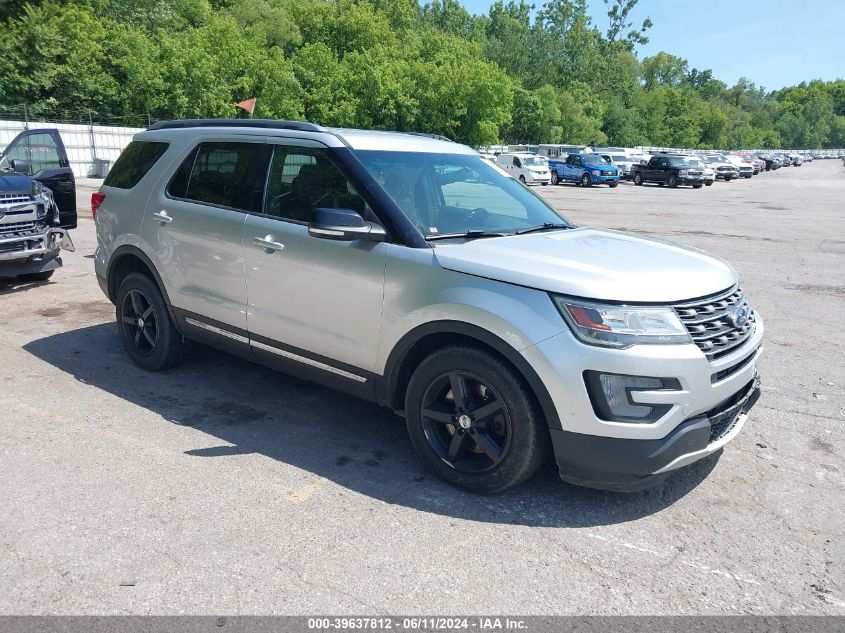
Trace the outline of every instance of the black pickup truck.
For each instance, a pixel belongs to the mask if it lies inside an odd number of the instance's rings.
[[[689,185],[697,189],[702,187],[704,183],[704,174],[701,168],[689,163],[686,157],[673,155],[654,155],[646,165],[632,165],[630,173],[635,185],[642,185],[647,182],[652,182],[674,188],[680,185]]]
[[[66,230],[77,226],[75,180],[64,145],[57,129],[37,129],[21,132],[0,154],[0,279],[16,277],[29,281],[47,280],[62,263],[59,256],[60,249],[74,250]]]

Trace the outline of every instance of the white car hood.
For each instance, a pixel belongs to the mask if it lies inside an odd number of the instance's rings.
[[[458,244],[438,244],[434,250],[438,263],[445,269],[562,294],[586,298],[627,302],[658,302],[675,303],[712,294],[727,289],[737,282],[736,272],[726,261],[697,249],[657,239],[640,237],[616,231],[590,228],[578,228],[495,238],[481,238]]]

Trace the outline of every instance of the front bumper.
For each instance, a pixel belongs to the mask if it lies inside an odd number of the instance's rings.
[[[68,234],[63,228],[48,227],[43,229],[23,232],[0,238],[0,277],[12,277],[17,275],[44,271],[53,269],[61,265],[61,260],[57,257],[62,248],[73,252],[74,246]],[[53,265],[49,267],[50,262],[57,262]]]
[[[620,178],[620,174],[606,174],[597,175],[590,173],[593,184],[605,184],[613,182],[619,182]]]
[[[699,185],[704,183],[704,176],[681,176],[677,178],[680,185]]]
[[[755,377],[750,383],[723,405],[706,414],[693,417],[683,422],[664,438],[656,440],[631,440],[590,436],[559,430],[551,430],[551,436],[561,478],[573,484],[623,492],[631,492],[649,488],[662,482],[672,472],[718,452],[741,432],[750,410],[760,397],[759,379]]]
[[[755,331],[745,343],[721,358],[711,361],[694,345],[641,345],[619,350],[589,346],[577,341],[568,330],[522,351],[548,390],[560,420],[560,427],[550,429],[556,459],[562,479],[583,485],[618,490],[635,490],[658,483],[670,472],[688,465],[718,451],[740,433],[748,411],[757,399],[757,365],[762,349],[764,325],[757,314]],[[589,371],[627,375],[677,379],[680,389],[631,393],[634,403],[665,407],[654,421],[636,423],[605,420],[596,415],[583,375]],[[734,407],[740,399],[744,400],[727,428],[711,437],[712,426],[726,422],[720,415],[726,407]]]

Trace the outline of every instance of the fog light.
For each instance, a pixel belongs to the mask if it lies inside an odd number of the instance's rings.
[[[672,391],[681,390],[681,386],[677,378],[663,378],[604,373],[593,371],[584,371],[585,384],[595,413],[598,418],[608,421],[639,423],[649,423],[657,420],[671,409],[670,404],[649,404],[634,401],[631,395],[638,392],[655,391]]]
[[[610,374],[600,374],[600,381],[608,407],[615,418],[648,418],[653,411],[653,407],[631,403],[629,396],[629,389],[646,390],[661,389],[662,381],[656,378],[629,376]]]

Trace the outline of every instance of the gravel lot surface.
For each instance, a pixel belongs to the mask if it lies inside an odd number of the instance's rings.
[[[495,498],[468,495],[432,479],[413,457],[401,421],[390,412],[208,349],[198,350],[189,362],[167,373],[147,374],[130,363],[118,340],[111,304],[101,295],[93,273],[94,229],[89,216],[71,233],[78,251],[64,255],[65,265],[47,284],[0,284],[0,614],[479,614],[845,614],[845,362],[845,171],[841,161],[826,160],[698,190],[650,186],[582,189],[567,185],[536,189],[578,224],[624,229],[688,243],[724,256],[734,264],[768,329],[762,371],[764,393],[743,432],[719,457],[689,468],[658,489],[630,496],[586,490],[562,484],[551,467],[519,489]],[[80,205],[90,196],[90,181],[80,182]]]

